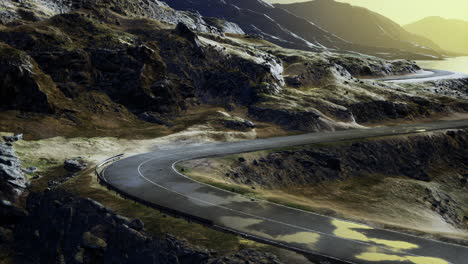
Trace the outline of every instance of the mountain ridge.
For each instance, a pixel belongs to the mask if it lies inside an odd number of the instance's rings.
[[[430,17],[427,17],[415,22],[405,25],[404,27],[407,31],[424,36],[436,43],[444,49],[457,53],[461,53],[468,56],[468,21],[457,19],[451,19],[435,16]]]
[[[361,45],[388,48],[395,48],[412,52],[429,54],[435,57],[439,57],[444,51],[437,45],[428,39],[408,32],[402,28],[399,24],[384,16],[363,7],[355,6],[350,4],[337,2],[333,0],[317,0],[312,1],[288,4],[275,4],[275,6],[282,8],[298,16],[308,20],[321,27],[326,29],[341,38],[350,42]]]
[[[352,43],[337,35],[332,31],[325,27],[297,15],[277,5],[273,5],[261,0],[171,0],[167,0],[168,5],[175,9],[195,12],[199,12],[202,16],[216,17],[236,23],[248,34],[253,35],[258,35],[271,42],[285,48],[297,49],[317,52],[331,50],[352,53],[362,53],[387,58],[428,59],[441,58],[441,54],[430,49],[413,51],[408,51],[391,47],[377,47],[369,45],[364,45]]]

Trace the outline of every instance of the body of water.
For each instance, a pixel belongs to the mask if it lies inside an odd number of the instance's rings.
[[[468,57],[457,57],[453,58],[449,58],[444,60],[438,61],[416,61],[421,68],[431,69],[435,69],[451,71],[464,73],[468,75]]]

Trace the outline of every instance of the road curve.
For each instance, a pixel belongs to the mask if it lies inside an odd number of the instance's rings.
[[[418,73],[403,75],[395,76],[391,76],[384,78],[377,79],[380,81],[400,83],[410,83],[425,82],[432,81],[449,79],[453,79],[468,78],[468,74],[454,72],[442,70],[432,69],[424,69]]]
[[[106,182],[119,191],[145,202],[166,208],[207,221],[215,227],[254,237],[259,240],[300,252],[307,252],[319,257],[324,257],[332,263],[386,263],[399,264],[403,263],[424,264],[466,264],[468,259],[468,247],[431,240],[387,230],[374,228],[283,206],[264,201],[253,201],[249,198],[194,181],[174,170],[174,166],[178,161],[196,158],[302,145],[323,142],[331,142],[372,137],[403,134],[446,129],[468,128],[468,119],[456,121],[442,121],[430,123],[361,129],[319,133],[236,142],[197,145],[161,150],[129,157],[112,164],[103,171],[102,176]]]

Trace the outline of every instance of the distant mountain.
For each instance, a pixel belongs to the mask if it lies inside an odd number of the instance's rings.
[[[391,20],[379,14],[362,7],[359,7],[344,3],[337,2],[333,0],[315,0],[315,1],[287,4],[277,4],[276,7],[284,9],[315,24],[345,40],[361,45],[379,47],[400,49],[415,53],[419,53],[428,54],[439,57],[441,55],[439,46],[428,39],[408,32],[399,25]]]
[[[218,17],[238,24],[246,33],[254,35],[259,35],[268,40],[284,47],[317,51],[326,48],[342,48],[348,46],[347,42],[325,31],[306,20],[295,16],[284,10],[274,6],[261,0],[165,0],[171,7],[178,10],[196,11],[205,16]]]
[[[248,34],[261,36],[267,40],[283,47],[314,51],[321,51],[329,49],[334,49],[344,51],[352,51],[389,58],[402,58],[421,59],[433,56],[440,56],[440,54],[432,49],[421,47],[425,46],[437,48],[434,44],[429,41],[406,32],[390,21],[387,23],[414,38],[407,38],[408,44],[403,41],[393,41],[396,45],[387,43],[390,37],[377,42],[367,41],[354,41],[361,38],[344,38],[335,33],[334,27],[324,27],[317,23],[313,23],[311,18],[298,16],[282,8],[287,6],[270,4],[261,0],[165,0],[173,9],[198,12],[204,16],[220,18],[237,24]],[[335,10],[326,11],[330,21],[339,21],[341,25],[348,23],[347,18],[339,17],[348,15],[339,13],[335,15]],[[349,27],[355,32],[365,31],[365,27],[357,28]],[[366,34],[366,39],[372,39],[374,31]],[[321,11],[307,10],[307,12],[322,14]],[[309,8],[305,4],[302,8]],[[419,44],[410,44],[414,41]],[[381,31],[376,33],[383,34]]]
[[[426,37],[439,45],[443,49],[458,53],[468,54],[468,21],[440,18],[442,17],[428,17],[414,23],[403,26],[408,31]]]

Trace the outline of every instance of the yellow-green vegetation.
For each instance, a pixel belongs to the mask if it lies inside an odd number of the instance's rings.
[[[174,126],[170,127],[141,121],[124,109],[120,108],[119,112],[105,114],[77,113],[80,119],[79,126],[65,116],[58,117],[41,114],[23,113],[16,111],[6,111],[0,112],[0,131],[12,131],[24,133],[27,140],[38,140],[56,137],[74,138],[111,137],[123,139],[148,139],[171,135],[185,131],[205,131],[211,135],[213,139],[221,140],[259,138],[274,136],[291,135],[296,132],[287,131],[273,124],[254,121],[257,126],[254,131],[236,131],[230,130],[222,125],[227,116],[220,114],[224,109],[216,106],[202,105],[187,110],[183,115],[177,116],[168,121]],[[247,118],[246,109],[240,108],[230,114],[242,117]]]

